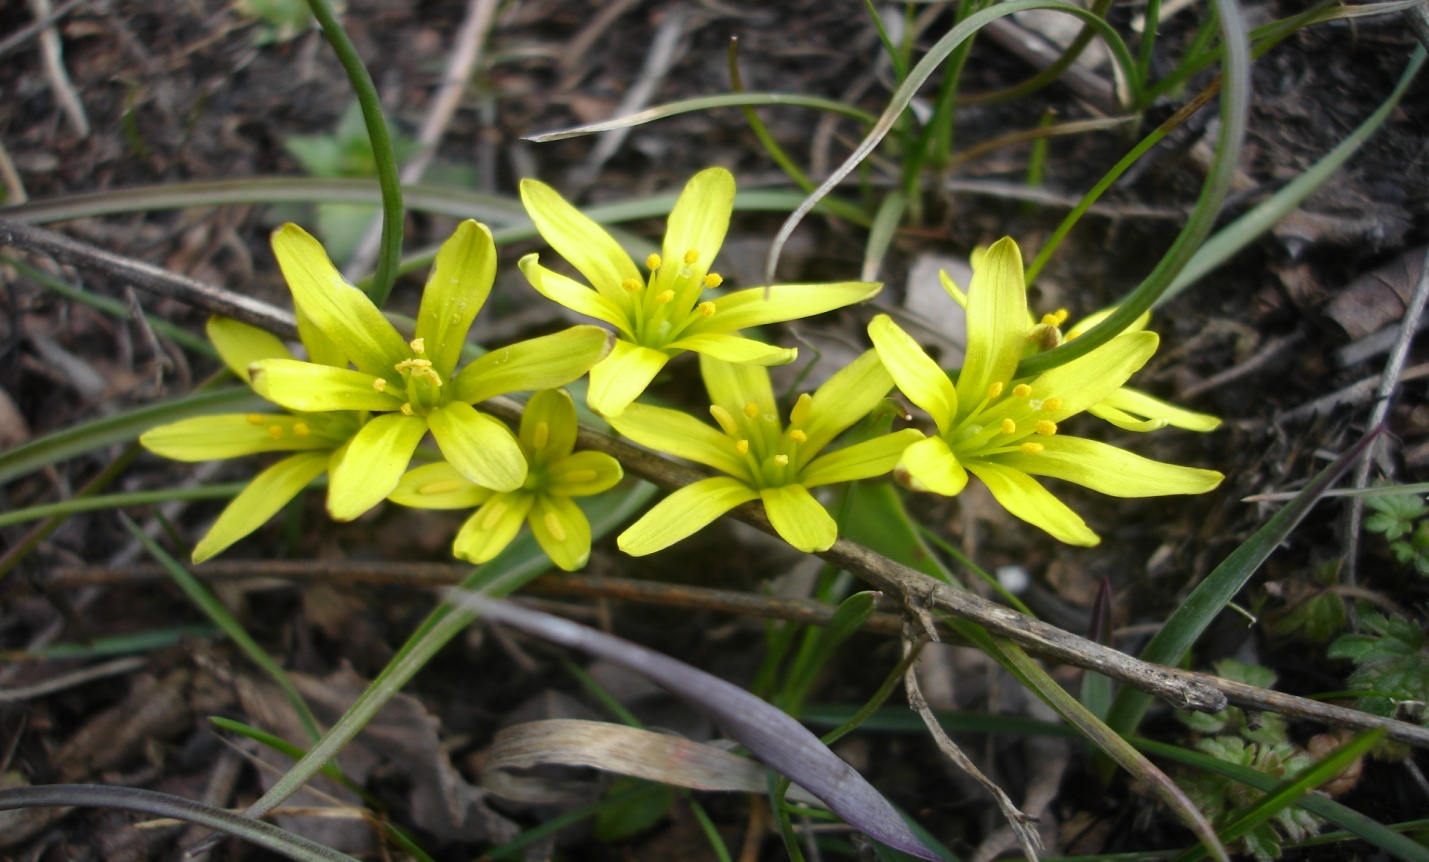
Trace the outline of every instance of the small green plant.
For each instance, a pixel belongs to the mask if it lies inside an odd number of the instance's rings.
[[[1426,648],[1426,636],[1423,624],[1397,616],[1388,616],[1361,606],[1358,617],[1361,633],[1341,635],[1329,646],[1328,655],[1332,658],[1347,658],[1356,665],[1348,680],[1351,690],[1366,690],[1366,695],[1359,698],[1358,706],[1365,711],[1388,717],[1393,716],[1429,725],[1429,652]]]
[[[1252,714],[1233,706],[1215,714],[1194,713],[1178,714],[1178,719],[1202,737],[1193,744],[1194,749],[1225,762],[1257,770],[1277,778],[1288,778],[1313,765],[1317,758],[1287,738],[1284,718],[1270,713]],[[1257,803],[1264,794],[1260,790],[1218,774],[1197,772],[1184,776],[1179,783],[1193,801],[1220,830]],[[1280,858],[1284,841],[1300,841],[1318,832],[1323,821],[1301,808],[1287,806],[1242,836],[1243,850],[1261,862]],[[1214,664],[1217,675],[1264,688],[1273,685],[1277,676],[1268,668],[1227,658]]]
[[[1391,552],[1399,563],[1412,566],[1421,575],[1429,577],[1429,519],[1424,518],[1429,509],[1424,499],[1414,494],[1368,497],[1365,502],[1375,512],[1364,520],[1364,527],[1372,532],[1382,534],[1387,541]]]

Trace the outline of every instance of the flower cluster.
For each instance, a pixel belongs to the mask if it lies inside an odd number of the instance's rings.
[[[980,254],[966,294],[943,275],[944,288],[967,314],[966,358],[953,380],[886,314],[867,327],[873,346],[812,393],[801,394],[782,414],[766,367],[793,361],[797,352],[744,335],[752,327],[815,315],[871,299],[882,285],[866,282],[759,286],[728,292],[712,267],[728,227],[735,191],[732,175],[716,167],[692,177],[672,210],[662,248],[639,268],[616,240],[545,184],[523,180],[521,197],[540,234],[589,284],[548,269],[531,253],[518,266],[537,292],[612,328],[584,324],[464,359],[468,331],[493,287],[497,256],[490,232],[475,221],[463,222],[437,254],[413,329],[403,334],[360,290],[344,281],[316,240],[292,224],[274,234],[273,249],[293,297],[305,359],[273,336],[234,321],[210,320],[208,332],[228,367],[282,412],[192,418],[144,433],[142,445],[167,457],[193,462],[277,451],[292,453],[265,470],[227,507],[194,551],[195,562],[212,557],[258,527],[314,479],[328,473],[327,509],[336,520],[352,520],[386,499],[414,508],[475,509],[454,538],[453,553],[478,564],[496,557],[526,523],[549,558],[564,570],[580,569],[590,556],[591,526],[573,499],[609,490],[623,478],[620,464],[607,454],[577,450],[576,404],[562,387],[590,374],[586,402],[617,431],[641,445],[704,465],[719,473],[678,490],[652,508],[617,539],[626,554],[649,554],[685,538],[736,506],[759,503],[778,534],[801,551],[824,551],[837,539],[837,524],[814,494],[822,486],[894,473],[909,489],[956,496],[975,475],[1010,513],[1071,544],[1095,545],[1097,534],[1032,477],[1057,477],[1118,497],[1201,493],[1219,484],[1220,473],[1152,461],[1103,443],[1062,433],[1062,422],[1084,411],[1126,430],[1147,431],[1169,425],[1207,432],[1219,420],[1167,404],[1122,385],[1156,351],[1157,337],[1141,321],[1103,346],[1037,377],[1018,377],[1021,359],[1076,337],[1103,315],[1094,315],[1063,333],[1066,311],[1030,317],[1019,249],[1007,238]],[[696,352],[713,422],[637,400],[672,357]],[[847,434],[896,388],[933,420],[932,437],[914,427]],[[491,397],[533,391],[516,434],[475,405]],[[418,446],[430,434],[440,457]]]

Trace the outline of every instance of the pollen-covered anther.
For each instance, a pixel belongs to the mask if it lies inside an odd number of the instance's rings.
[[[401,413],[407,416],[414,416],[414,411],[412,405],[409,403],[402,403],[400,410]]]
[[[709,273],[703,277],[703,283],[705,288],[714,288],[720,286],[723,282],[723,277],[716,273]]]
[[[987,397],[990,399],[996,399],[1001,395],[1005,388],[1003,382],[998,381],[989,385],[987,393]]]
[[[553,538],[557,541],[565,541],[567,537],[566,532],[556,512],[551,511],[546,513],[543,519],[545,525]]]
[[[284,429],[278,425],[270,425],[267,429],[268,435],[274,440],[280,440],[284,435]]]
[[[425,338],[419,337],[412,340],[409,344],[412,351],[419,356],[425,354]]]
[[[735,442],[735,451],[740,455],[744,455],[748,453],[749,449],[749,441],[746,439],[740,439]]]
[[[788,465],[790,459],[788,455],[782,454],[773,456],[772,461],[778,466],[783,467]]]
[[[1026,454],[1041,454],[1045,449],[1042,443],[1030,442],[1026,442],[1019,445],[1019,450]]]
[[[675,297],[675,291],[667,289],[656,295],[654,299],[654,302],[659,305],[669,304]]]
[[[711,415],[720,427],[723,432],[731,436],[735,435],[738,429],[733,416],[728,410],[719,405],[711,405],[709,409]]]
[[[806,433],[799,429],[794,429],[789,432],[789,436],[792,441],[799,444],[807,442],[808,438]]]
[[[1036,433],[1045,436],[1050,436],[1056,434],[1057,430],[1057,424],[1049,420],[1039,420],[1035,426]]]
[[[1042,316],[1041,323],[1048,326],[1056,326],[1060,322],[1055,313],[1047,313]]]
[[[659,269],[662,263],[660,255],[653,253],[646,257],[646,268],[652,271]]]
[[[372,383],[372,388],[377,392],[384,392],[387,387],[387,383],[385,379],[381,378],[375,378]]]
[[[698,314],[706,318],[711,318],[716,315],[717,308],[713,302],[709,301],[705,301],[698,304],[694,310]]]
[[[626,291],[632,293],[639,291],[643,285],[639,280],[632,278],[626,278],[621,283],[622,288]]]
[[[812,396],[808,393],[801,393],[792,409],[790,413],[790,421],[792,425],[802,425],[807,418],[812,406]]]
[[[750,402],[743,407],[743,412],[746,417],[752,419],[759,415],[759,409],[757,404]]]
[[[1063,307],[1054,312],[1053,314],[1055,325],[1060,326],[1069,318],[1069,311]]]
[[[264,416],[261,414],[254,413],[247,416],[248,423],[256,426],[260,426],[264,424],[266,420]]]
[[[1064,402],[1062,398],[1053,397],[1045,400],[1042,405],[1041,409],[1047,412],[1055,412],[1061,410]]]
[[[548,423],[542,421],[537,423],[533,435],[533,442],[534,448],[539,449],[544,448],[549,440],[549,435],[550,431]]]
[[[1028,398],[1032,393],[1032,387],[1027,384],[1019,384],[1013,388],[1013,396],[1020,398]]]
[[[684,265],[694,265],[699,259],[700,254],[698,250],[694,249],[690,249],[685,252],[683,258]]]
[[[1002,434],[1009,435],[1016,433],[1017,429],[1017,425],[1015,421],[1010,418],[1004,418],[1001,423]]]
[[[299,422],[293,426],[292,431],[295,436],[301,438],[310,437],[311,431],[307,423]]]

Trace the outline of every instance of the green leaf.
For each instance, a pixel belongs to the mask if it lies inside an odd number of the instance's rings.
[[[596,830],[597,839],[604,842],[612,842],[627,839],[651,827],[661,820],[674,802],[674,790],[669,785],[659,784],[622,775],[614,781],[605,796],[607,804],[601,808],[597,817]],[[651,786],[651,792],[638,794],[633,792],[643,786]]]

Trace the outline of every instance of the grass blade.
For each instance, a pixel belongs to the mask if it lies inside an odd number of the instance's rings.
[[[230,498],[237,495],[247,483],[227,483],[216,485],[121,493],[72,498],[68,500],[34,506],[0,514],[0,527],[5,527],[58,515],[67,516],[85,512],[182,500],[201,500]]]
[[[681,100],[605,121],[525,136],[524,140],[542,143],[631,127],[681,114],[724,107],[792,106],[809,108],[850,117],[869,125],[877,118],[867,112],[837,100],[791,93],[767,92],[739,92]]]

